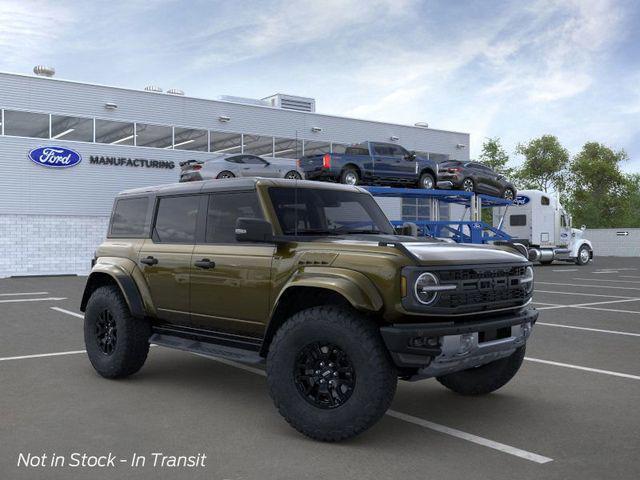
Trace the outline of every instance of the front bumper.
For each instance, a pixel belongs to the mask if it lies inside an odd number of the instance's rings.
[[[447,322],[416,324],[398,324],[382,327],[380,331],[394,362],[399,368],[415,372],[407,379],[416,380],[439,376],[479,366],[511,355],[526,342],[538,317],[538,312],[533,308],[527,308],[518,312],[476,321],[460,322]]]

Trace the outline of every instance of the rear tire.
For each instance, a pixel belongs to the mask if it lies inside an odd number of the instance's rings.
[[[290,171],[286,173],[284,177],[285,179],[300,180],[302,179],[302,177],[299,172],[295,171]]]
[[[474,192],[475,190],[475,185],[474,181],[470,178],[465,178],[462,183],[460,188],[464,191],[470,192]]]
[[[502,195],[504,199],[513,201],[515,198],[515,193],[513,189],[509,187],[508,187],[503,191],[503,195]]]
[[[223,171],[219,173],[216,178],[219,179],[224,179],[235,178],[235,176],[232,172],[228,171]]]
[[[360,178],[357,170],[351,167],[347,167],[342,171],[340,179],[340,183],[348,185],[358,185],[360,182]]]
[[[518,371],[524,359],[526,346],[522,345],[512,355],[478,367],[465,370],[438,377],[437,380],[444,386],[453,391],[462,395],[482,395],[487,394],[499,389],[510,381]]]
[[[278,410],[290,425],[303,434],[317,440],[332,442],[346,439],[357,435],[368,429],[382,417],[390,405],[396,390],[397,374],[376,326],[356,312],[345,308],[331,305],[311,308],[296,313],[279,329],[271,343],[267,359],[267,378],[270,394]]]
[[[126,302],[119,289],[114,286],[104,286],[96,289],[91,295],[87,303],[84,321],[84,334],[86,350],[91,363],[96,371],[105,378],[122,378],[136,373],[145,363],[149,349],[150,325],[147,320],[132,317]]]

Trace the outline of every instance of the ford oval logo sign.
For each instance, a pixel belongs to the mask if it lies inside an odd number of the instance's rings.
[[[78,164],[82,161],[81,155],[75,151],[64,147],[48,146],[46,147],[39,147],[31,150],[28,155],[29,159],[35,163],[42,166],[56,168],[65,168],[72,167]]]
[[[514,204],[519,206],[521,205],[525,205],[530,202],[530,198],[528,196],[522,195],[517,195],[515,200],[514,203]]]

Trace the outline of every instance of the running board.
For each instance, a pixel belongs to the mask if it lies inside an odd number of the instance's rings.
[[[256,364],[264,362],[264,358],[260,356],[258,352],[233,347],[226,345],[221,345],[183,337],[158,333],[153,333],[149,340],[152,344],[185,351],[205,356],[218,357],[245,363],[249,363]]]

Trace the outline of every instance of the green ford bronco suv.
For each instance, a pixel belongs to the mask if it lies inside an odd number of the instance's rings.
[[[269,390],[279,412],[295,429],[317,440],[335,441],[355,436],[373,425],[387,411],[396,390],[397,379],[414,380],[434,377],[444,386],[463,395],[487,394],[505,385],[518,372],[537,313],[530,305],[533,288],[533,268],[523,255],[510,246],[469,246],[397,234],[370,193],[358,187],[303,181],[246,178],[165,185],[122,192],[116,198],[106,240],[98,249],[82,300],[86,348],[92,365],[103,377],[116,378],[136,373],[144,364],[151,344],[243,362],[265,363]]]

